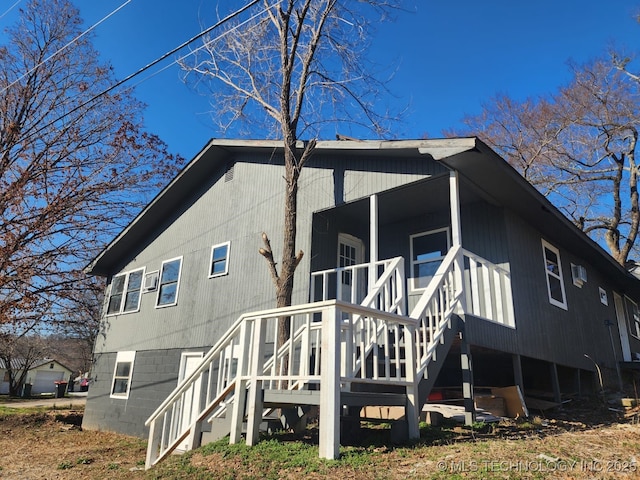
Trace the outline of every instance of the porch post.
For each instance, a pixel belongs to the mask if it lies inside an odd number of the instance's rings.
[[[320,401],[319,411],[320,415],[319,424],[319,458],[334,459],[339,458],[340,436],[340,349],[340,330],[337,320],[341,315],[335,305],[325,309],[322,313],[321,366],[320,372],[321,376]]]
[[[368,291],[369,293],[377,280],[376,275],[376,269],[373,264],[378,261],[378,198],[376,194],[370,195],[370,251],[369,272]]]
[[[248,384],[246,377],[246,363],[245,359],[250,353],[250,345],[251,333],[247,331],[247,322],[246,320],[241,324],[240,331],[240,346],[242,354],[239,356],[236,377],[235,389],[231,413],[230,436],[229,444],[234,444],[240,442],[242,431],[242,426],[245,414],[246,400],[246,391]],[[230,361],[234,360],[231,357]]]
[[[514,377],[514,381],[515,385],[519,386],[521,392],[524,394],[525,389],[524,388],[523,372],[522,369],[521,356],[518,354],[512,354],[512,360]]]
[[[459,200],[459,188],[458,175],[457,171],[452,170],[450,173],[450,179],[449,183],[450,189],[450,198],[451,220],[452,244],[453,247],[460,246],[462,245],[461,236],[460,209]]]
[[[552,388],[554,396],[554,401],[557,403],[561,403],[562,399],[561,398],[561,391],[556,363],[550,362],[550,373]]]
[[[247,446],[253,446],[259,441],[259,427],[262,420],[263,408],[263,399],[262,380],[257,380],[257,376],[261,373],[264,360],[264,349],[266,329],[266,318],[257,317],[254,321],[252,346],[253,344],[253,351],[251,351],[249,378],[251,385],[248,392],[246,410],[247,408],[247,425],[246,442]],[[244,392],[235,392],[236,396]],[[236,421],[239,417],[239,412]]]
[[[462,379],[463,393],[465,412],[465,426],[471,426],[476,420],[474,396],[473,373],[471,352],[469,343],[467,342],[466,333],[464,326],[461,326],[461,340],[460,349],[462,373]]]
[[[460,204],[459,189],[458,172],[451,169],[449,182],[450,204],[451,229],[452,239],[452,247],[454,248],[462,246]],[[463,275],[464,267],[464,258],[462,248],[461,247],[455,260],[455,274],[456,293],[460,293],[459,304],[459,309],[462,314],[466,311],[466,297],[464,293]]]
[[[406,388],[406,397],[405,416],[407,423],[409,439],[420,439],[419,422],[420,413],[419,394],[419,385],[420,379],[416,378],[416,359],[417,355],[415,339],[415,328],[411,325],[407,325],[404,330],[405,352],[406,378],[408,384]]]

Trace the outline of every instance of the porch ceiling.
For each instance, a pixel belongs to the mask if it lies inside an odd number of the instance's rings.
[[[449,192],[449,175],[441,175],[419,181],[383,192],[378,194],[378,220],[380,224],[388,224],[431,213],[450,209]],[[369,223],[369,198],[364,198],[335,208],[343,218],[355,223],[364,222]],[[462,204],[474,202],[481,199],[480,193],[465,180],[461,179],[460,200]]]

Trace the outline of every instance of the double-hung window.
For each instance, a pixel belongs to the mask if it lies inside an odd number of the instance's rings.
[[[637,304],[626,296],[627,317],[629,325],[629,330],[631,334],[635,337],[640,339],[640,311]]]
[[[567,306],[562,269],[559,250],[555,247],[547,242],[543,238],[542,243],[545,271],[549,301],[551,304],[563,309],[567,310]]]
[[[411,262],[411,290],[415,291],[425,289],[434,275],[450,248],[449,228],[442,228],[435,230],[416,234],[410,236]]]
[[[229,260],[230,242],[225,242],[225,243],[214,245],[211,250],[211,261],[209,271],[209,278],[220,276],[228,274]]]
[[[164,261],[162,264],[158,289],[158,294],[156,304],[157,307],[162,307],[176,305],[180,278],[182,257],[178,257],[170,260]]]
[[[144,268],[139,269],[114,276],[112,280],[107,310],[107,315],[114,315],[122,313],[127,313],[139,311],[142,282],[144,275]]]
[[[135,357],[135,351],[123,351],[117,353],[112,382],[110,397],[115,398],[123,398],[125,399],[129,397],[133,368]]]

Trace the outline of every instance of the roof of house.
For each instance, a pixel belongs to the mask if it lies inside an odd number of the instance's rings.
[[[484,196],[495,200],[497,204],[506,206],[525,219],[543,233],[567,245],[572,245],[572,253],[587,259],[600,270],[617,279],[621,289],[640,294],[640,282],[623,268],[599,245],[580,230],[502,158],[488,146],[475,137],[442,139],[375,141],[370,140],[356,141],[352,140],[319,141],[316,146],[317,153],[355,156],[384,157],[393,156],[433,159],[458,172],[463,181],[482,191]],[[265,161],[271,160],[273,152],[282,152],[282,142],[273,140],[238,140],[212,139],[140,213],[85,269],[87,273],[97,275],[111,275],[114,268],[125,260],[133,247],[152,231],[170,210],[184,201],[207,179],[226,164],[237,152],[250,153],[270,152],[265,156]]]
[[[46,358],[36,360],[29,368],[31,370],[53,362],[56,363],[65,369],[71,371],[68,367],[58,361],[54,359]],[[11,358],[11,365],[12,369],[16,370],[20,369],[24,366],[25,362],[25,358]],[[4,360],[0,359],[0,369],[6,369],[6,364]]]

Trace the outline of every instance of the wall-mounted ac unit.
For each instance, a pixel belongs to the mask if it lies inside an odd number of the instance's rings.
[[[144,278],[143,289],[144,292],[148,292],[153,291],[157,289],[159,276],[159,272],[158,270],[151,272],[147,273]]]
[[[585,266],[579,265],[571,264],[571,268],[573,281],[573,284],[581,288],[583,284],[587,282],[587,272]]]

